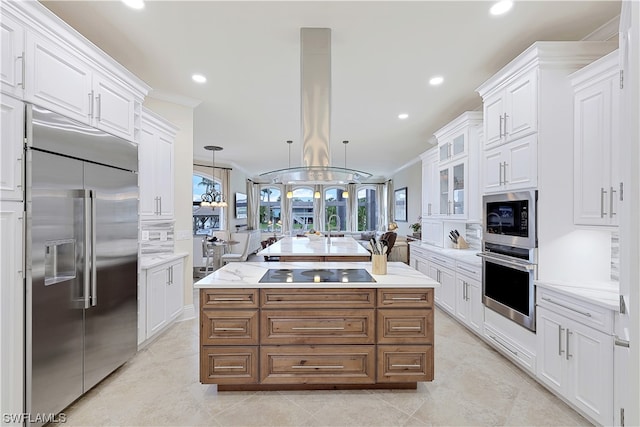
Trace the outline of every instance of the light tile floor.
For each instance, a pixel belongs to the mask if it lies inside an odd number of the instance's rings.
[[[419,383],[418,390],[403,390],[239,392],[217,392],[215,386],[201,385],[198,380],[198,323],[195,319],[177,323],[127,363],[67,409],[67,426],[101,426],[108,425],[137,426],[440,426],[567,426],[590,425],[586,420],[446,314],[436,309],[435,324],[435,381],[428,383]]]

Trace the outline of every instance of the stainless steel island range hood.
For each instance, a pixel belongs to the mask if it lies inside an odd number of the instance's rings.
[[[300,36],[301,44],[301,121],[303,146],[302,151],[302,166],[271,171],[262,174],[255,178],[255,182],[284,184],[301,183],[317,184],[328,183],[358,183],[371,177],[370,173],[346,168],[330,166],[330,159],[331,81],[331,28],[301,28]]]

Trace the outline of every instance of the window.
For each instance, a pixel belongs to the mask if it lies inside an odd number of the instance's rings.
[[[313,207],[313,188],[307,187],[301,187],[293,190],[293,198],[291,199],[292,211],[292,225],[293,231],[305,231],[314,228]]]
[[[221,208],[201,207],[202,195],[208,191],[213,190],[221,191],[221,183],[218,181],[212,181],[211,178],[195,174],[192,176],[193,212],[193,235],[209,235],[212,231],[223,229],[223,214],[224,210]]]
[[[369,187],[365,187],[357,190],[358,206],[358,214],[357,231],[375,231],[378,223],[378,216],[376,198],[376,189]]]
[[[281,224],[281,190],[277,187],[263,187],[260,191],[260,229],[264,231],[279,231]]]
[[[332,188],[325,190],[325,220],[331,219],[328,223],[328,227],[331,227],[331,230],[346,230],[347,218],[347,200],[342,197],[344,188]],[[332,217],[332,215],[336,215],[336,217]]]

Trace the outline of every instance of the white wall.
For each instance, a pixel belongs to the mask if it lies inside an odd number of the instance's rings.
[[[392,178],[394,191],[403,187],[407,187],[407,200],[408,204],[407,211],[407,222],[403,222],[396,220],[398,227],[397,231],[399,235],[411,235],[414,231],[408,227],[411,223],[421,222],[417,219],[421,215],[422,197],[422,165],[421,161],[417,161],[412,164],[395,173]]]

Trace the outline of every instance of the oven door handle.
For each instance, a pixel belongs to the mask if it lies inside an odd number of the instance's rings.
[[[477,256],[481,257],[487,261],[498,264],[503,266],[512,267],[517,269],[521,271],[529,272],[535,270],[536,265],[532,263],[515,261],[512,259],[494,254],[485,252],[477,253]]]

